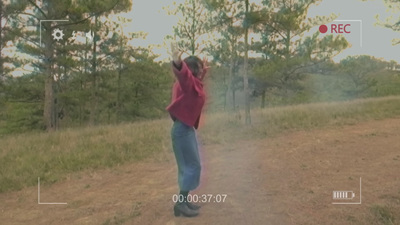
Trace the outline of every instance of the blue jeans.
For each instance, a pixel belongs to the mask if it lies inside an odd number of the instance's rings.
[[[175,120],[171,130],[171,134],[173,149],[175,156],[177,164],[178,170],[178,181],[179,187],[181,191],[189,191],[193,190],[198,187],[200,180],[200,175],[201,169],[198,145],[195,129],[185,124],[178,120]]]

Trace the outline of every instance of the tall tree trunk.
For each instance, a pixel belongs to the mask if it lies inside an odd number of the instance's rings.
[[[53,83],[54,83],[53,79],[52,74],[48,74],[50,70],[46,68],[47,73],[46,71],[45,88],[45,93],[44,110],[44,114],[45,126],[47,131],[53,131],[55,130],[54,111],[54,100]]]
[[[244,73],[243,77],[244,81],[245,104],[245,124],[249,125],[250,123],[251,125],[250,107],[250,103],[248,87],[248,76],[247,72],[248,68],[248,52],[249,48],[248,43],[248,30],[249,32],[248,24],[246,24],[245,33],[245,48],[244,67]],[[249,0],[245,0],[246,12],[246,16],[248,16],[249,8]]]
[[[121,38],[119,44],[119,63],[118,68],[117,87],[117,91],[116,110],[116,123],[119,123],[120,121],[121,107],[121,81],[123,68],[122,59],[124,57],[123,48],[123,42],[122,38],[124,35],[123,29],[121,27]]]
[[[98,17],[96,14],[95,19],[95,23],[93,31],[89,31],[93,33],[93,51],[92,70],[92,82],[91,101],[90,114],[89,123],[90,125],[94,125],[96,121],[97,113],[97,86],[97,40],[96,36],[97,28]]]
[[[88,88],[89,73],[88,53],[90,49],[90,43],[88,46],[88,42],[86,38],[85,43],[84,63],[84,76],[85,76],[84,80],[80,79],[81,83],[81,89],[82,93],[84,91],[86,92]],[[86,113],[87,105],[86,101],[89,100],[85,98],[81,98],[80,101],[80,114],[79,119],[80,117],[79,125],[81,125],[85,122],[87,122],[85,117]]]
[[[233,111],[235,111],[234,97],[233,90],[233,76],[234,60],[232,56],[230,59],[229,69],[228,82],[228,86],[227,91],[225,97],[225,103],[228,95],[229,96],[232,92],[233,96],[232,97]],[[226,107],[225,105],[224,109]],[[226,103],[225,104],[226,106]]]
[[[116,122],[119,123],[120,121],[121,102],[120,100],[121,84],[122,67],[122,63],[120,61],[118,74],[117,87],[117,93],[116,112]]]
[[[262,109],[265,108],[265,103],[266,95],[266,91],[264,90],[263,89],[262,94],[261,107]]]
[[[290,56],[290,44],[291,36],[291,32],[288,28],[287,32],[286,36],[287,34],[287,36],[285,44],[286,46],[285,45],[286,50],[285,55],[287,56],[285,56],[287,61],[289,60]]]
[[[2,79],[4,75],[4,69],[3,65],[4,63],[2,54],[3,48],[3,28],[2,19],[5,15],[3,13],[3,2],[0,2],[0,84],[2,83]]]
[[[237,110],[236,103],[236,99],[235,90],[236,89],[232,88],[232,97],[233,111],[236,111]]]
[[[54,52],[53,51],[53,43],[50,26],[45,29],[43,40],[44,40],[45,56],[45,72],[46,76],[45,81],[45,89],[44,110],[43,114],[45,127],[47,131],[55,131],[55,114],[54,83],[53,59]]]
[[[193,13],[192,18],[192,28],[190,30],[192,31],[191,44],[191,49],[192,55],[195,55],[195,36],[197,32],[196,28],[195,30],[196,25],[195,27],[196,19],[196,7],[195,0],[192,0],[193,11],[191,12]]]

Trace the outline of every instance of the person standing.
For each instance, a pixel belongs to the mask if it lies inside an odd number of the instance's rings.
[[[188,197],[189,192],[197,188],[200,181],[201,168],[196,131],[198,127],[201,113],[205,102],[205,94],[202,81],[208,69],[207,64],[195,56],[190,56],[181,61],[182,52],[177,47],[176,43],[171,44],[172,68],[176,80],[172,88],[172,98],[171,102],[166,109],[169,113],[173,121],[173,125],[171,131],[172,146],[177,164],[178,172],[178,184],[180,189],[178,200],[174,206],[174,215],[178,216],[182,215],[188,217],[193,217],[198,215],[200,206],[194,204],[188,201]]]

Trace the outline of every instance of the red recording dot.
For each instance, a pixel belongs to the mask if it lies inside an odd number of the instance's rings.
[[[328,29],[326,25],[322,25],[319,27],[319,31],[322,33],[326,33]]]

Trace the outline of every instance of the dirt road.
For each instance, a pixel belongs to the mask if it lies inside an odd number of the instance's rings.
[[[212,198],[210,202],[199,203],[202,207],[199,216],[195,218],[174,217],[172,211],[172,195],[177,193],[176,168],[172,152],[164,152],[160,158],[104,170],[97,170],[71,175],[67,180],[48,186],[41,186],[40,202],[67,202],[67,205],[52,205],[38,204],[38,187],[32,187],[16,192],[0,194],[0,224],[10,225],[15,224],[138,224],[145,225],[164,224],[168,225],[243,224],[269,224],[273,225],[298,224],[382,224],[391,220],[393,224],[400,224],[400,118],[372,121],[347,126],[326,128],[309,131],[299,131],[282,134],[276,137],[250,141],[240,141],[218,145],[208,145],[202,147],[203,172],[201,185],[193,194],[227,195],[225,202],[216,203]],[[332,191],[353,191],[356,196],[351,200],[333,200]],[[362,194],[361,204],[331,204],[335,202],[356,203],[360,201],[360,176],[362,180]]]

